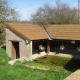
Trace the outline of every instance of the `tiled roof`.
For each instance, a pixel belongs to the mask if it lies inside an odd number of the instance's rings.
[[[49,36],[47,34],[44,28],[40,27],[41,26],[31,24],[27,24],[13,23],[6,23],[6,26],[21,36],[26,39],[30,41],[31,40],[37,40],[44,39],[48,39],[50,35],[50,37],[53,39],[57,39],[72,40],[80,40],[80,25],[50,25],[46,27],[45,27],[49,35]]]
[[[25,39],[30,40],[28,41],[33,40],[46,39],[48,39],[48,37],[44,29],[41,27],[37,25],[30,24],[26,24],[14,23],[8,23],[4,24],[7,25],[5,26],[9,28],[21,36]]]
[[[55,39],[59,39],[70,40],[80,40],[80,25],[51,25],[47,27],[46,28],[46,29],[48,32],[51,38]]]

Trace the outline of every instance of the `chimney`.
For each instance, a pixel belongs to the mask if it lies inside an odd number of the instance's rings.
[[[78,22],[80,25],[80,0],[78,0]]]

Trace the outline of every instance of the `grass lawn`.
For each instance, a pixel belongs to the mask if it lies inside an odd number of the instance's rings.
[[[63,80],[67,75],[68,77],[69,73],[61,72],[57,72],[49,70],[50,71],[43,71],[35,69],[31,69],[23,66],[18,65],[20,66],[11,66],[8,65],[4,66],[0,66],[0,80]]]
[[[22,65],[23,64],[17,64],[16,66],[16,64],[13,66],[11,66],[7,64],[9,60],[9,58],[6,53],[4,49],[0,49],[0,80],[64,80],[64,78],[68,76],[70,73],[68,72],[60,71],[56,71],[50,70],[46,71],[34,69],[32,69]]]
[[[53,70],[56,71],[54,70],[59,71],[66,71],[73,72],[77,70],[78,69],[80,69],[80,60],[71,58],[68,58],[56,56],[47,56],[49,55],[38,58],[34,60],[36,63],[48,66]]]

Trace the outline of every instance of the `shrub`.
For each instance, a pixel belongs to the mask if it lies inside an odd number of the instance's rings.
[[[0,40],[0,45],[4,44],[4,42]]]
[[[4,65],[8,63],[9,59],[10,59],[6,52],[2,47],[0,50],[0,65]]]

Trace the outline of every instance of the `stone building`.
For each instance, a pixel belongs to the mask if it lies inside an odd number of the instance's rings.
[[[50,52],[54,52],[58,53],[60,52],[69,53],[73,53],[73,51],[75,55],[77,52],[77,50],[80,46],[80,25],[49,25],[45,27],[43,27],[36,25],[32,24],[28,24],[12,23],[7,23],[5,24],[6,26],[6,50],[8,54],[11,58],[13,60],[19,58],[25,58],[29,60],[33,59],[32,58],[32,54],[33,55],[37,53],[39,53],[39,45],[43,45],[45,48],[45,52],[49,54]],[[61,50],[60,46],[63,46],[61,51],[60,48]]]
[[[33,52],[32,54],[33,50],[33,46],[36,46],[34,47],[38,48],[40,42],[41,43],[45,43],[43,42],[48,40],[48,37],[44,29],[41,27],[37,25],[27,24],[18,24],[10,23],[6,23],[6,50],[8,54],[11,58],[11,59],[22,58],[23,57],[31,59]]]

